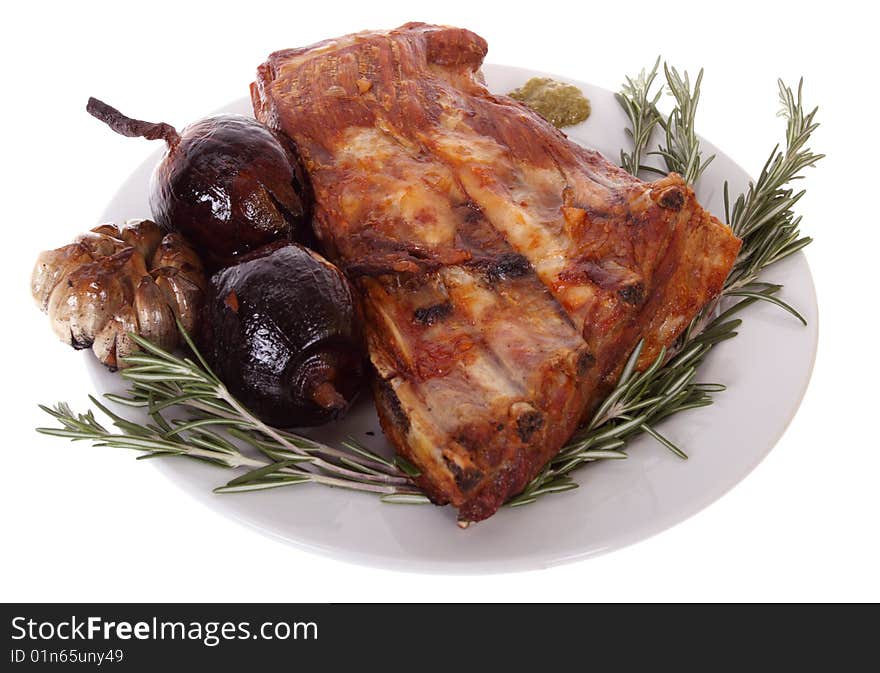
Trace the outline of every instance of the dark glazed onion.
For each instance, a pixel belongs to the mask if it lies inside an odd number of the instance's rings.
[[[346,279],[338,269],[316,253],[296,244],[272,244],[250,255],[240,263],[217,272],[211,279],[202,338],[202,349],[215,372],[237,398],[264,421],[278,427],[318,425],[333,419],[345,412],[361,387],[364,369],[353,297]]]
[[[242,255],[275,240],[309,240],[304,178],[292,143],[285,138],[280,138],[254,119],[240,115],[224,114],[205,118],[189,125],[179,133],[168,124],[146,122],[130,118],[97,99],[91,98],[86,109],[121,135],[165,140],[168,149],[154,172],[151,184],[150,203],[154,219],[165,231],[177,231],[185,235],[211,268],[219,268],[235,262]]]

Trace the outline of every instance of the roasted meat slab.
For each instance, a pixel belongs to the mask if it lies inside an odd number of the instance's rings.
[[[642,182],[606,161],[599,153],[581,147],[523,105],[485,89],[479,69],[487,50],[486,41],[468,30],[409,23],[389,32],[364,32],[297,49],[275,52],[260,68],[251,92],[257,118],[297,143],[314,192],[315,224],[322,247],[355,284],[363,309],[369,354],[375,371],[374,394],[383,428],[399,453],[420,467],[419,484],[437,504],[452,503],[465,523],[485,519],[522,488],[562,446],[613,381],[638,339],[645,338],[642,366],[678,336],[704,304],[719,293],[741,244],[731,231],[697,204],[693,191],[675,173],[653,183]]]

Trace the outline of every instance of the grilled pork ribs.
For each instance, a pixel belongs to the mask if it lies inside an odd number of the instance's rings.
[[[693,192],[676,173],[648,184],[615,167],[596,152],[580,147],[524,105],[486,90],[479,69],[488,48],[484,40],[469,30],[409,23],[389,32],[366,32],[271,54],[251,88],[256,118],[295,141],[314,190],[316,232],[325,253],[346,272],[359,293],[374,376],[374,395],[383,429],[399,453],[420,468],[418,483],[436,504],[453,503],[463,523],[485,519],[527,484],[562,446],[614,380],[639,338],[646,340],[639,365],[644,366],[674,340],[708,301],[718,294],[739,250],[741,241],[697,203]]]

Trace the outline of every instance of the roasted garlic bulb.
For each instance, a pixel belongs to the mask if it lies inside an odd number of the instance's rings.
[[[194,331],[205,288],[205,280],[201,261],[183,237],[175,233],[164,235],[156,224],[149,220],[129,220],[121,229],[111,224],[101,225],[75,239],[74,243],[39,254],[32,276],[32,294],[39,308],[49,315],[52,328],[61,340],[77,349],[91,348],[101,362],[113,369],[126,366],[121,359],[140,349],[128,334],[133,332],[166,349],[174,349],[179,341],[176,317],[188,332]]]

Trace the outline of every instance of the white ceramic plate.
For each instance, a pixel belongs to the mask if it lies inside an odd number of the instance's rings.
[[[369,495],[311,485],[244,494],[214,495],[211,489],[231,479],[231,472],[179,458],[148,462],[186,491],[222,514],[303,549],[352,562],[412,571],[456,573],[488,573],[540,568],[581,559],[638,541],[676,524],[713,502],[746,476],[771,450],[796,412],[809,381],[817,344],[817,307],[813,284],[805,258],[799,253],[768,271],[767,277],[786,286],[781,296],[799,309],[809,322],[806,328],[784,311],[763,303],[747,308],[739,336],[716,347],[699,373],[700,380],[728,385],[713,406],[684,413],[662,424],[662,431],[689,452],[690,460],[680,460],[646,436],[631,443],[628,460],[599,462],[575,473],[580,489],[544,498],[527,507],[500,510],[497,515],[464,531],[457,528],[452,508],[384,504]],[[585,123],[567,130],[571,138],[616,160],[621,147],[626,147],[625,118],[610,91],[573,80],[592,101],[593,114]],[[701,203],[717,215],[723,214],[721,188],[726,179],[735,195],[748,185],[748,174],[711,143],[703,142],[704,153],[717,155],[697,189]],[[351,434],[375,449],[388,450],[370,400],[365,397],[344,421],[306,433],[331,444]],[[158,158],[158,151],[127,180],[104,213],[104,220],[119,222],[131,217],[148,216],[147,193],[149,175]],[[487,65],[484,70],[490,90],[505,93],[540,73],[508,66]],[[109,374],[88,357],[89,369],[100,392],[119,388],[119,377]],[[249,100],[243,98],[222,110],[250,114]]]

